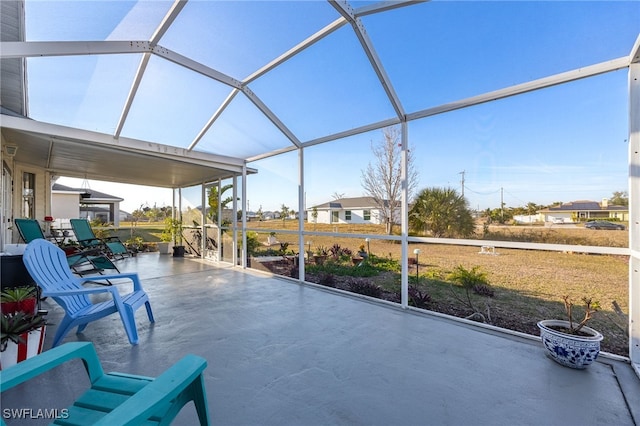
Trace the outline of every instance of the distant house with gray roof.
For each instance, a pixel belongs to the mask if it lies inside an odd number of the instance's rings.
[[[561,222],[570,223],[597,219],[602,220],[608,220],[629,221],[629,207],[609,204],[608,199],[603,199],[600,203],[588,200],[579,200],[555,205],[539,211],[538,214],[543,217],[544,222],[549,222],[556,223]]]
[[[373,197],[358,197],[354,198],[344,198],[338,199],[311,207],[306,210],[307,221],[313,223],[336,224],[384,224],[383,215],[378,205]],[[317,218],[314,218],[314,214],[317,210]]]
[[[92,220],[97,218],[106,223],[113,223],[115,227],[119,226],[121,217],[120,204],[124,199],[104,193],[88,188],[73,188],[55,183],[52,188],[51,212],[53,217],[59,220],[77,218],[85,218]]]

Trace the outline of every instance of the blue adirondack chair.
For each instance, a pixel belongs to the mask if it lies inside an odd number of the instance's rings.
[[[82,247],[89,248],[99,248],[110,257],[117,259],[121,259],[130,254],[126,247],[118,237],[114,236],[101,239],[97,238],[89,222],[85,219],[70,219],[70,223],[77,240]]]
[[[54,339],[53,346],[57,346],[68,332],[74,327],[78,327],[77,333],[83,332],[88,323],[115,313],[119,313],[131,344],[138,344],[138,336],[135,321],[135,311],[144,304],[149,319],[153,324],[154,320],[148,296],[142,288],[138,275],[134,273],[124,273],[81,278],[73,275],[67,263],[64,252],[59,248],[46,240],[36,239],[28,244],[23,255],[23,261],[28,271],[36,283],[42,290],[42,296],[51,297],[65,309],[65,316],[58,326]],[[131,279],[134,291],[121,297],[116,286],[95,288],[86,288],[81,285],[86,282],[93,282],[97,280],[111,280],[121,278]],[[89,300],[88,294],[109,293],[111,299],[103,302],[93,303]]]
[[[81,359],[88,376],[91,386],[64,414],[61,424],[104,426],[140,425],[144,424],[167,425],[175,418],[184,405],[193,400],[201,426],[210,424],[203,377],[203,372],[207,365],[206,359],[188,354],[156,378],[146,377],[122,373],[109,373],[105,374],[93,345],[89,342],[71,342],[50,350],[21,362],[0,372],[0,393],[10,389],[73,359]],[[35,396],[25,395],[26,401]],[[1,417],[0,424],[5,425]]]

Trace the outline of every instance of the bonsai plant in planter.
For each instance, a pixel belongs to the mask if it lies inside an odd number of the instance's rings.
[[[2,352],[0,369],[5,369],[19,362],[36,355],[42,352],[44,340],[46,323],[43,313],[27,313],[19,311],[12,314],[3,313],[0,319],[0,327],[1,331],[0,344],[0,352]]]
[[[573,319],[574,305],[568,296],[563,297],[567,320],[545,320],[538,322],[542,342],[547,351],[547,355],[560,364],[569,367],[582,370],[596,360],[600,351],[600,343],[603,338],[603,334],[585,325],[599,308],[598,303],[583,297],[584,307],[584,318],[579,322]]]

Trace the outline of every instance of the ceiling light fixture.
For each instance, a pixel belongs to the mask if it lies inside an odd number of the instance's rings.
[[[5,145],[5,151],[7,156],[9,157],[13,157],[16,155],[18,148],[17,146],[13,145]]]

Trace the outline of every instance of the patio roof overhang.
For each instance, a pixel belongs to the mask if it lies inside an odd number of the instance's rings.
[[[245,160],[183,149],[156,143],[127,138],[115,138],[110,135],[29,120],[25,118],[2,115],[2,136],[8,145],[18,146],[15,156],[16,161],[45,169],[55,175],[76,177],[160,187],[175,188],[191,186],[241,175]],[[251,168],[247,173],[256,173]]]

